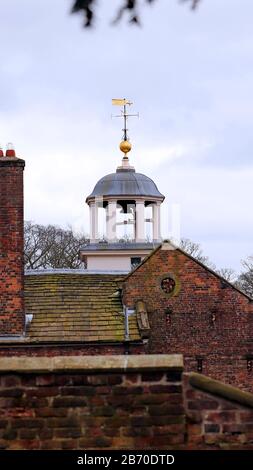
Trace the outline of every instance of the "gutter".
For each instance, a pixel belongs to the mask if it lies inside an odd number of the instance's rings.
[[[2,341],[2,339],[0,336],[0,350],[10,348],[10,347],[15,348],[37,348],[56,347],[54,348],[61,347],[79,347],[81,346],[86,347],[93,346],[97,347],[108,346],[120,347],[124,346],[124,341],[115,342],[111,341],[111,342],[107,341],[91,342],[79,342],[81,341],[73,342],[68,342],[64,341],[60,342],[30,342],[26,339],[23,338],[23,341],[19,341],[15,340],[11,341],[9,337]],[[143,345],[143,342],[140,340],[129,340],[129,345]]]

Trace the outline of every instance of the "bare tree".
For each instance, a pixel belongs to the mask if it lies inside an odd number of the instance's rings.
[[[24,252],[25,269],[66,268],[71,268],[75,269],[83,266],[83,262],[78,257],[79,250],[82,245],[87,242],[87,238],[83,235],[74,233],[71,228],[65,229],[52,225],[45,226],[29,222],[25,222],[24,239],[25,237]]]
[[[25,240],[24,247],[24,253],[25,269],[31,269],[66,268],[77,269],[85,265],[79,258],[78,255],[81,246],[89,242],[89,237],[78,233],[74,233],[71,227],[65,229],[52,225],[43,225],[37,224],[27,221],[25,224],[24,236]],[[247,294],[253,297],[253,255],[242,263],[246,271],[240,275],[236,280],[236,274],[231,268],[222,268],[216,272],[229,282],[233,283]],[[182,238],[180,242],[180,248],[197,260],[215,271],[215,266],[203,252],[200,244],[194,242],[187,238]],[[130,242],[128,237],[124,237],[118,242]]]
[[[245,270],[245,271],[240,274],[235,284],[235,285],[248,295],[253,298],[253,255],[251,255],[244,260],[242,261],[242,265]]]
[[[204,264],[212,269],[215,269],[215,265],[210,261],[208,257],[204,255],[201,247],[200,244],[194,242],[187,238],[182,238],[180,242],[180,248],[190,255],[198,261]]]
[[[140,24],[140,19],[138,11],[140,8],[140,0],[122,0],[122,4],[118,10],[115,14],[114,20],[111,22],[114,24],[121,20],[122,17],[126,12],[129,16],[129,22],[131,23]],[[74,0],[73,5],[71,11],[73,13],[78,13],[83,12],[85,19],[84,27],[89,27],[93,24],[95,13],[95,8],[96,0]],[[192,10],[196,9],[201,0],[178,0],[182,3],[187,3],[191,6]],[[155,0],[146,0],[147,4],[155,3]],[[111,9],[110,5],[106,8]]]
[[[229,282],[233,284],[236,283],[237,279],[237,277],[236,273],[233,269],[229,268],[222,268],[216,271],[221,277],[222,277]]]

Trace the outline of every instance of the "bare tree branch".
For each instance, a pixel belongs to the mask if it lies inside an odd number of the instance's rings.
[[[234,270],[230,268],[222,268],[218,270],[217,269],[217,273],[226,280],[231,283],[235,283],[237,279],[237,278],[236,274]]]
[[[248,295],[253,298],[253,255],[251,255],[244,260],[242,261],[242,265],[245,270],[238,278],[236,282],[236,286],[246,293]]]
[[[112,24],[116,24],[121,20],[125,13],[128,13],[129,17],[129,23],[136,24],[140,24],[140,18],[138,13],[137,8],[140,9],[140,0],[122,0],[122,4],[116,13]],[[84,26],[89,28],[93,24],[95,16],[95,8],[96,0],[75,0],[71,9],[71,13],[80,13],[84,14]],[[201,0],[180,0],[183,4],[187,2],[190,6],[192,10],[195,10],[199,4]],[[155,3],[156,0],[146,0],[147,4]],[[106,9],[111,9],[110,4]]]
[[[200,244],[194,242],[187,238],[182,238],[180,242],[180,248],[182,249],[198,261],[204,264],[210,268],[215,270],[215,265],[211,262],[207,256],[204,256],[202,249],[200,245]]]

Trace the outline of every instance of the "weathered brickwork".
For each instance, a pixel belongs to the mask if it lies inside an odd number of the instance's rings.
[[[110,364],[99,372],[95,370],[80,372],[75,371],[71,372],[58,371],[53,373],[19,372],[6,373],[0,372],[0,449],[7,449],[126,449],[179,448],[185,441],[185,421],[181,380],[182,368],[160,368],[158,362],[158,367],[140,367],[139,373],[134,366],[124,371],[113,371]],[[122,355],[122,363],[126,363],[126,358]],[[83,369],[86,362],[82,359]],[[107,358],[102,361],[106,364]]]
[[[13,157],[1,157],[0,160],[0,281],[0,335],[21,335],[24,330],[24,310],[23,293],[24,289],[23,270],[23,172],[25,161]]]
[[[166,450],[183,449],[253,449],[253,395],[214,381],[199,374],[183,374],[179,356],[118,356],[116,365],[113,356],[81,358],[67,357],[63,360],[59,358],[52,364],[47,358],[31,359],[39,366],[37,371],[22,358],[9,360],[9,373],[7,359],[0,359],[0,449],[144,449],[162,449]],[[16,360],[17,370],[13,366]]]
[[[101,343],[97,345],[83,344],[79,343],[75,344],[58,344],[53,346],[49,344],[35,346],[31,345],[18,346],[13,344],[7,345],[2,343],[0,349],[0,357],[15,356],[19,356],[21,355],[29,357],[45,356],[52,357],[61,355],[64,356],[74,355],[78,356],[91,355],[109,355],[132,354],[145,354],[144,345],[140,344],[106,344]]]
[[[238,386],[247,390],[253,390],[253,374],[251,356],[253,357],[253,306],[250,300],[231,286],[180,250],[164,249],[160,248],[142,265],[123,281],[123,301],[129,307],[133,308],[138,300],[144,300],[147,309],[151,328],[149,341],[146,347],[146,353],[183,353],[186,370],[198,371],[210,376]],[[175,280],[176,286],[172,294],[166,294],[161,288],[161,281],[166,274]]]
[[[187,446],[189,450],[192,449],[245,449],[243,450],[253,449],[253,394],[251,398],[252,402],[250,407],[241,405],[230,399],[225,399],[211,393],[207,393],[202,390],[198,390],[190,384],[190,374],[185,374],[184,379],[184,399],[186,414],[186,422]],[[238,398],[243,401],[243,393],[241,397],[238,389]],[[222,390],[222,384],[219,385]]]

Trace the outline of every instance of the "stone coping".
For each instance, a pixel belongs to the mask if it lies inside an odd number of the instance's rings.
[[[55,373],[68,372],[72,373],[79,372],[85,373],[94,372],[131,372],[167,370],[183,370],[183,356],[179,354],[171,355],[121,355],[87,356],[66,356],[44,357],[29,357],[25,356],[13,357],[0,357],[0,373]]]
[[[186,374],[189,378],[190,385],[198,389],[218,396],[235,402],[241,405],[253,408],[253,393],[243,391],[238,388],[224,383],[206,376],[196,373],[190,373]]]
[[[67,269],[57,268],[53,268],[51,269],[43,269],[25,270],[24,274],[27,276],[49,275],[56,275],[60,274],[69,275],[67,274],[76,275],[125,275],[129,273],[129,271],[127,270],[99,270],[77,269],[71,269],[65,268]]]

